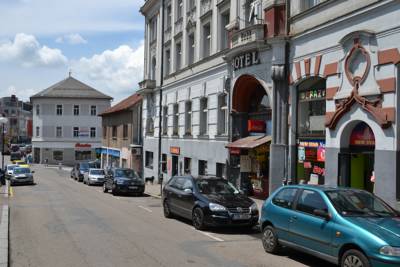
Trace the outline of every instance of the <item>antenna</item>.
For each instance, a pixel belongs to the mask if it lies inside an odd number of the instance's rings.
[[[69,69],[69,77],[71,77],[72,73],[72,69]]]

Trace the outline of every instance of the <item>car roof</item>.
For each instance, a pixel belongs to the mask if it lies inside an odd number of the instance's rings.
[[[104,169],[98,168],[90,168],[89,171],[96,170],[102,170]]]
[[[336,186],[322,185],[301,184],[300,184],[295,184],[297,185],[289,185],[281,187],[283,188],[293,188],[308,189],[312,189],[322,191],[322,192],[336,190],[341,190],[345,191],[346,190],[365,191],[365,190],[355,188],[345,187]]]

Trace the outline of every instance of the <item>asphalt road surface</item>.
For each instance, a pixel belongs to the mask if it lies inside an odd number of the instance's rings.
[[[269,255],[264,252],[260,240],[260,234],[257,230],[229,229],[216,229],[205,232],[195,230],[188,221],[181,219],[167,219],[163,217],[160,200],[149,196],[139,197],[116,197],[102,192],[101,187],[88,187],[69,178],[69,173],[52,168],[46,168],[42,166],[34,166],[36,186],[15,186],[10,201],[10,266],[32,266],[36,267],[75,266],[185,266],[269,266],[273,267],[306,266],[333,266],[321,260],[292,250],[286,250],[280,255]]]

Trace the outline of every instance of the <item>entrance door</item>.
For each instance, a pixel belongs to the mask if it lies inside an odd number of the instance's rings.
[[[177,175],[178,173],[178,156],[172,156],[172,177]]]
[[[374,161],[374,157],[373,153],[363,152],[365,153],[351,153],[351,182],[350,186],[353,188],[364,189],[373,192],[373,183],[369,180],[372,174]]]
[[[40,148],[34,148],[34,163],[38,164],[39,162],[40,164]]]

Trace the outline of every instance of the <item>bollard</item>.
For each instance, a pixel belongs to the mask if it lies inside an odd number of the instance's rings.
[[[61,162],[59,162],[58,167],[59,170],[62,170],[62,166]]]

